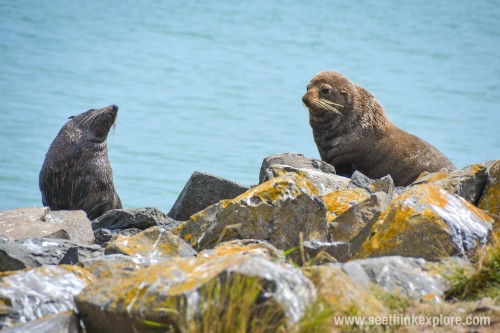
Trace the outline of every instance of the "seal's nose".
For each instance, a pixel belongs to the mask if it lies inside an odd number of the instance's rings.
[[[307,93],[302,97],[302,101],[305,105],[306,104],[309,102],[309,97]]]
[[[119,107],[115,105],[111,105],[111,109],[115,112],[117,112],[119,108]]]

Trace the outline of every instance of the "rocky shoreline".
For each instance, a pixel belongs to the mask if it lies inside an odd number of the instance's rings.
[[[257,185],[249,187],[206,173],[194,172],[168,215],[152,207],[111,210],[91,222],[82,211],[51,211],[45,207],[22,208],[0,212],[0,330],[7,332],[141,332],[256,332],[427,331],[438,329],[429,325],[418,327],[379,325],[338,324],[333,320],[339,317],[386,317],[394,315],[489,317],[489,325],[439,327],[451,331],[475,331],[494,332],[500,329],[500,161],[480,163],[452,172],[423,173],[410,187],[395,187],[390,176],[373,180],[356,171],[351,178],[339,177],[331,165],[297,154],[283,154],[264,158]]]

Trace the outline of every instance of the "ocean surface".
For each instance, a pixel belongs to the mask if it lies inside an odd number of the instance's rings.
[[[268,155],[295,151],[314,158],[319,157],[308,122],[308,113],[301,100],[309,80],[319,71],[329,69],[340,71],[376,96],[393,122],[401,128],[426,140],[442,151],[460,168],[470,164],[500,158],[500,1],[273,1],[269,0],[237,1],[122,1],[0,0],[0,210],[41,205],[38,174],[50,144],[69,117],[90,109],[115,104],[120,107],[116,131],[109,136],[108,147],[116,188],[126,208],[152,206],[168,212],[193,171],[205,171],[248,185],[257,184],[261,161]]]

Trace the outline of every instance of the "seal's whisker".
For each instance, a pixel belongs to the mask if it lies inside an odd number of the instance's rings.
[[[339,107],[344,108],[344,106],[333,102],[328,100],[321,100],[325,103],[330,105]]]

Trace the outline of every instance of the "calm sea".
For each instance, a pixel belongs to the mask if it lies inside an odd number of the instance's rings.
[[[249,185],[257,183],[260,165],[265,156],[283,152],[299,152],[311,157],[318,156],[301,98],[311,77],[323,69],[339,70],[373,93],[380,101],[391,119],[400,127],[425,139],[446,154],[459,167],[500,157],[500,1],[255,1],[89,1],[22,1],[0,0],[0,209],[41,205],[38,174],[48,147],[68,117],[90,109],[116,103],[120,108],[116,132],[109,137],[109,152],[117,190],[126,208],[156,206],[167,213],[192,172],[196,170],[205,171]]]

